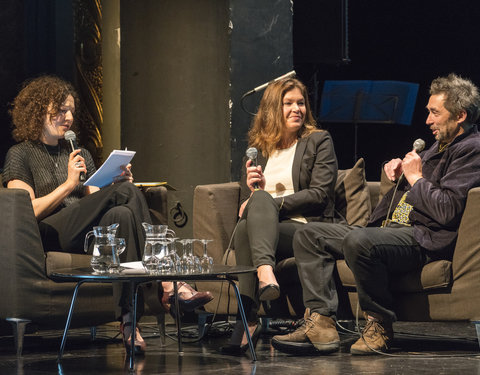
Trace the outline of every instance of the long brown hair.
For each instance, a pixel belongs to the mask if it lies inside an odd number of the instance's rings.
[[[43,130],[46,115],[49,113],[52,117],[57,115],[61,106],[65,101],[68,95],[72,95],[76,104],[78,104],[78,96],[75,90],[71,84],[55,76],[49,75],[44,75],[39,77],[25,82],[23,87],[14,100],[9,111],[12,118],[14,128],[12,132],[13,138],[17,141],[22,141],[26,140],[35,141],[39,140]]]
[[[261,100],[258,112],[254,118],[252,126],[248,133],[249,141],[249,145],[262,151],[263,155],[267,157],[273,153],[279,147],[286,128],[285,120],[283,114],[283,99],[286,93],[296,88],[300,90],[304,98],[306,111],[304,122],[297,135],[298,138],[305,137],[316,131],[321,131],[317,128],[317,124],[311,112],[307,89],[305,85],[297,79],[293,78],[290,78],[270,83],[267,87]]]

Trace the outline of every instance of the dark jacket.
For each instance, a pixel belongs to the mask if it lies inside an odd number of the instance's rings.
[[[465,207],[468,192],[471,188],[480,186],[480,135],[475,124],[471,129],[454,139],[444,152],[438,152],[438,142],[421,154],[423,178],[419,179],[412,188],[407,182],[400,183],[391,211],[393,211],[403,192],[410,189],[406,202],[413,206],[409,218],[414,228],[414,237],[422,247],[428,251],[430,256],[434,259],[442,258],[451,259],[456,242],[458,229]],[[378,205],[371,216],[369,225],[377,225],[384,219],[393,194],[392,189]]]
[[[288,217],[302,215],[309,221],[319,221],[328,220],[334,217],[334,191],[338,168],[332,139],[328,132],[322,130],[311,134],[307,137],[298,140],[292,167],[292,179],[295,193],[284,197],[275,198],[278,205],[284,200],[280,213],[280,217]],[[246,183],[246,157],[243,162],[241,184],[240,204],[249,198],[251,192]],[[267,161],[259,150],[257,164],[262,166],[264,172]]]

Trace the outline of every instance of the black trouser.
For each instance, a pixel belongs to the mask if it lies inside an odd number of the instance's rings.
[[[142,192],[134,185],[128,182],[124,182],[111,185],[85,197],[75,203],[64,208],[60,211],[42,220],[39,225],[45,250],[63,251],[73,253],[83,253],[85,234],[95,226],[107,226],[114,223],[120,223],[115,237],[122,237],[126,239],[126,248],[120,257],[122,262],[138,261],[142,259],[145,237],[142,222],[152,223],[147,204]],[[125,313],[133,311],[131,304],[131,289],[129,283],[114,283],[113,288],[116,315],[119,319]],[[140,317],[143,310],[143,296],[139,292],[138,312]]]
[[[375,312],[395,320],[396,316],[393,310],[393,299],[389,289],[389,282],[390,278],[422,267],[426,261],[424,252],[413,237],[413,227],[401,226],[393,228],[361,228],[340,224],[318,223],[309,223],[295,233],[293,244],[296,261],[303,290],[303,297],[305,306],[313,311],[326,316],[335,316],[338,306],[338,298],[333,277],[333,272],[336,260],[344,258],[355,276],[360,307],[364,311]]]
[[[234,240],[235,256],[237,265],[251,266],[258,267],[262,265],[270,265],[275,269],[275,264],[282,260],[293,256],[292,244],[293,236],[296,230],[304,225],[303,223],[289,221],[279,222],[279,208],[269,193],[259,189],[251,196],[236,229]],[[249,322],[255,320],[259,305],[257,297],[257,278],[255,274],[250,273],[246,274],[239,274],[239,289]]]

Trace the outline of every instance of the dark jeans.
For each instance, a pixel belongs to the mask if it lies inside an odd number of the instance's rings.
[[[241,265],[258,267],[262,265],[270,265],[274,268],[279,261],[293,256],[292,244],[293,236],[296,230],[304,225],[303,223],[290,221],[279,222],[279,209],[271,195],[263,190],[254,192],[246,206],[235,232],[234,243],[236,261],[237,265]],[[257,298],[257,278],[255,274],[250,273],[239,275],[239,288],[249,321],[255,321],[259,305]]]
[[[92,230],[93,226],[107,226],[114,223],[120,223],[115,237],[122,237],[126,239],[126,248],[120,257],[122,262],[138,261],[142,259],[145,237],[142,222],[151,222],[148,206],[142,192],[134,184],[123,182],[108,186],[95,193],[86,196],[77,202],[64,208],[60,211],[42,220],[39,225],[45,250],[64,251],[74,253],[83,253],[84,240],[87,232]],[[128,312],[134,311],[131,305],[131,289],[129,283],[113,283],[114,300],[116,307],[115,313],[118,318]],[[143,310],[143,296],[139,293],[138,309],[140,316]]]
[[[360,228],[341,224],[319,223],[309,223],[295,233],[293,247],[303,291],[304,304],[307,308],[326,316],[335,316],[338,306],[338,298],[333,277],[333,272],[336,260],[344,258],[355,276],[359,301],[362,310],[377,313],[395,320],[396,316],[393,310],[393,299],[389,289],[389,282],[390,278],[422,267],[426,261],[424,252],[413,237],[413,228],[405,226],[390,228]]]

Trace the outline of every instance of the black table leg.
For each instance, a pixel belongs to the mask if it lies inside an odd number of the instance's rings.
[[[61,361],[63,355],[67,337],[68,331],[70,326],[73,313],[74,307],[78,293],[79,288],[82,283],[83,285],[83,281],[79,281],[76,286],[74,290],[69,310],[65,327],[59,352],[57,359],[57,362]]]
[[[248,328],[248,324],[244,310],[243,303],[242,304],[240,293],[236,284],[233,280],[227,279],[230,284],[233,288],[237,299],[238,307],[242,320],[249,347],[252,356],[252,360],[255,361],[257,360],[255,349],[252,341],[250,333]]]
[[[137,313],[138,290],[139,284],[135,283],[134,281],[130,281],[131,289],[131,293],[133,312],[132,322],[131,341],[130,353],[129,366],[130,371],[134,371],[135,361],[135,339],[136,335]]]
[[[180,309],[178,299],[178,286],[176,281],[173,282],[174,289],[175,309],[175,313],[176,317],[175,317],[177,329],[178,350],[179,355],[183,355],[182,339],[181,334],[181,326]]]

